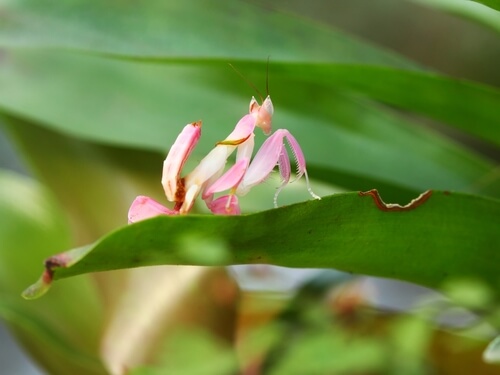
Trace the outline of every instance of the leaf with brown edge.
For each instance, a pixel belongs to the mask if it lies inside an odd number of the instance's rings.
[[[359,192],[359,196],[368,196],[366,195],[372,196],[373,200],[378,208],[383,211],[399,211],[410,210],[416,208],[427,201],[432,195],[432,190],[428,190],[421,194],[416,198],[412,200],[407,204],[403,206],[399,204],[388,204],[383,201],[380,195],[376,189],[374,189],[364,192]]]
[[[447,280],[466,277],[479,279],[496,288],[500,283],[498,244],[500,240],[498,221],[500,214],[500,204],[498,200],[452,192],[434,191],[423,195],[427,200],[410,210],[386,211],[375,205],[372,196],[362,196],[357,192],[328,196],[319,201],[309,201],[249,215],[233,216],[219,216],[197,215],[157,217],[122,228],[106,236],[87,248],[83,257],[81,248],[68,252],[72,264],[54,265],[53,259],[61,259],[61,254],[49,261],[48,273],[56,280],[85,273],[164,264],[192,265],[269,264],[289,267],[333,268],[350,272],[405,280],[437,289]],[[47,288],[40,288],[44,282],[28,289],[25,298],[39,297]]]

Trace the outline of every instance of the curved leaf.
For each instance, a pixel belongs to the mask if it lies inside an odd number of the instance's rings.
[[[489,28],[494,31],[500,32],[500,2],[497,0],[411,0],[415,2],[424,4],[428,6],[437,8],[448,12],[471,20]]]
[[[19,114],[26,118],[33,118],[52,128],[88,139],[107,143],[164,150],[170,146],[184,124],[200,119],[204,120],[203,137],[195,151],[198,157],[207,153],[215,143],[229,133],[236,122],[247,111],[248,97],[242,99],[241,82],[236,82],[228,67],[220,64],[210,65],[149,65],[67,54],[52,55],[37,53],[11,53],[5,60],[4,70],[0,71],[0,106],[5,112]],[[357,67],[333,66],[329,72],[320,66],[304,65],[289,66],[276,64],[271,71],[273,94],[276,110],[274,126],[288,128],[300,142],[310,166],[327,172],[310,176],[334,183],[340,183],[348,177],[349,189],[360,189],[357,179],[375,181],[414,191],[428,188],[466,190],[472,188],[492,170],[492,164],[458,147],[434,133],[416,127],[368,100],[333,88],[343,84],[351,91],[355,83],[343,82],[345,69],[351,69],[353,75],[361,74],[363,80],[374,81],[378,73],[373,68],[360,72]],[[479,119],[493,113],[494,102],[477,107],[485,111],[478,113],[471,107],[470,112]],[[313,84],[294,79],[303,75],[311,75],[311,80],[332,82],[327,85]],[[457,105],[464,92],[460,91],[451,97],[449,106]],[[387,90],[387,96],[395,97],[395,93],[380,81],[378,90]],[[245,71],[259,75],[257,66],[245,64]],[[492,194],[499,191],[495,185],[480,191]],[[451,93],[436,91],[434,95],[444,98]],[[479,95],[476,101],[482,103],[480,94],[474,90],[473,95]],[[414,76],[411,82],[418,83],[420,76]],[[311,73],[317,68],[319,73],[315,75]],[[489,131],[494,132],[495,127],[491,126]],[[378,187],[378,183],[366,188]]]
[[[75,0],[63,2],[55,0],[17,0],[2,5],[2,22],[0,26],[0,45],[12,47],[55,47],[95,52],[137,59],[167,59],[198,60],[216,59],[225,61],[237,59],[263,61],[271,54],[273,61],[329,61],[389,65],[403,67],[417,67],[413,63],[395,54],[370,45],[331,28],[291,15],[259,7],[245,1],[229,1],[219,0],[207,2],[203,0],[183,2],[155,0],[141,3],[127,3],[112,1],[89,2],[84,0]]]
[[[309,82],[329,85],[361,93],[377,100],[445,122],[471,134],[493,143],[500,145],[500,113],[497,109],[500,105],[500,90],[490,86],[469,81],[456,79],[433,73],[396,70],[384,67],[356,66],[311,66],[303,70],[300,79]],[[288,77],[288,66],[283,66]]]
[[[500,215],[500,201],[449,192],[427,192],[406,206],[386,206],[376,199],[378,195],[372,191],[364,196],[355,192],[326,197],[319,201],[311,201],[250,215],[238,216],[192,216],[158,217],[123,228],[105,237],[93,245],[57,255],[46,260],[47,268],[39,282],[25,292],[25,297],[36,297],[45,291],[49,281],[89,272],[164,264],[218,265],[264,263],[290,267],[334,268],[345,271],[400,279],[436,288],[446,280],[467,277],[478,278],[495,287],[500,283],[498,269],[499,255],[497,248],[500,238],[498,219]]]
[[[478,3],[479,3],[496,10],[499,11],[500,11],[500,1],[498,0],[473,0]]]
[[[415,69],[414,64],[325,27],[274,11],[261,9],[245,2],[219,2],[208,11],[201,0],[182,6],[173,2],[151,2],[132,7],[112,2],[88,3],[78,0],[72,1],[70,5],[50,0],[38,1],[17,1],[5,5],[0,41],[5,46],[16,47],[29,45],[39,47],[62,47],[66,49],[85,50],[127,57],[148,59],[159,58],[167,62],[194,61],[207,65],[209,60],[239,60],[265,63],[267,56],[272,55],[273,64],[286,63],[288,78],[314,75],[313,82],[324,82],[325,74],[317,74],[317,67],[299,68],[289,63],[326,63],[389,66],[402,69]],[[335,66],[328,66],[325,73],[329,76],[345,75],[350,87],[359,90],[378,99],[448,122],[481,137],[500,144],[498,125],[498,90],[491,103],[491,95],[476,89],[469,84],[452,81],[444,77],[416,76],[409,81],[406,73],[390,71],[386,74],[377,70],[358,73],[356,65],[338,72]],[[499,25],[498,13],[472,1],[448,1],[453,3],[493,12],[498,18],[493,23]],[[182,82],[170,85],[177,90],[183,86]],[[428,105],[423,107],[421,102],[432,99]],[[386,90],[398,91],[396,97]],[[469,103],[470,96],[479,98]],[[210,76],[208,71],[199,76]],[[86,83],[96,81],[85,78]],[[295,35],[289,39],[283,35]],[[105,102],[95,100],[92,104]],[[286,34],[288,28],[294,29]],[[230,41],[239,40],[237,44]]]
[[[18,119],[4,116],[4,124],[22,152],[27,155],[26,159],[35,174],[53,191],[59,202],[72,217],[71,223],[73,232],[77,235],[75,243],[86,243],[124,224],[128,204],[139,193],[155,195],[156,186],[160,187],[159,177],[161,170],[162,154],[99,145],[66,136]],[[107,212],[101,211],[104,205]]]

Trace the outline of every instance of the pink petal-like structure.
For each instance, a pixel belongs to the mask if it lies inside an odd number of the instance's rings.
[[[248,166],[250,159],[248,158],[242,158],[233,165],[224,175],[219,178],[212,184],[208,186],[203,193],[202,197],[205,201],[211,196],[216,193],[231,189],[239,184],[243,178]]]
[[[299,144],[287,129],[279,129],[266,140],[255,156],[236,191],[237,195],[245,195],[253,186],[257,185],[266,180],[276,165],[278,165],[282,181],[281,185],[276,192],[274,199],[274,204],[277,208],[277,197],[284,186],[289,182],[291,173],[290,162],[284,143],[285,138],[294,156],[297,167],[297,180],[305,174],[307,187],[308,191],[314,199],[321,199],[311,190],[306,169],[306,165],[305,158]]]
[[[162,183],[167,199],[172,202],[178,202],[183,200],[183,190],[180,184],[180,174],[187,159],[196,145],[201,135],[201,121],[197,121],[189,124],[185,126],[172,146],[163,164],[163,171],[161,183]]]
[[[209,209],[216,215],[240,215],[241,212],[238,199],[236,195],[225,195],[220,197],[208,204]]]
[[[216,145],[238,146],[245,142],[249,137],[253,135],[257,120],[256,115],[248,114],[243,116],[236,125],[235,128],[223,141],[219,141]]]
[[[165,207],[156,201],[149,197],[145,196],[136,197],[131,206],[128,213],[128,223],[134,223],[143,220],[162,215],[177,215],[178,212]]]
[[[252,97],[249,107],[249,113],[241,118],[231,133],[223,140],[217,143],[214,149],[202,159],[192,172],[181,178],[181,173],[187,159],[198,142],[201,135],[201,121],[186,125],[178,136],[164,162],[161,182],[168,200],[175,203],[174,209],[167,208],[149,197],[141,196],[136,198],[129,210],[129,222],[134,222],[160,215],[168,215],[187,214],[192,208],[197,197],[201,194],[208,208],[215,214],[236,215],[241,213],[237,196],[246,194],[252,187],[266,180],[277,164],[282,182],[274,197],[274,204],[277,208],[277,198],[282,188],[289,183],[291,174],[290,160],[285,145],[286,140],[294,156],[297,167],[297,179],[305,174],[308,191],[314,199],[321,199],[310,189],[304,155],[296,139],[285,129],[279,129],[267,139],[252,160],[255,127],[259,127],[267,135],[271,134],[274,109],[271,99],[268,95],[261,105]],[[237,149],[236,163],[224,173],[227,159]],[[229,190],[229,194],[214,199],[214,194]]]

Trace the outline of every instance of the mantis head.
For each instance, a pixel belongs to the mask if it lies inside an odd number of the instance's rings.
[[[265,135],[269,135],[272,131],[272,117],[274,110],[272,102],[269,94],[260,106],[257,101],[253,96],[249,106],[249,113],[256,116],[256,126],[262,129]]]

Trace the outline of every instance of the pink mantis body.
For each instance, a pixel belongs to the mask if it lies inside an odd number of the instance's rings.
[[[200,194],[210,210],[215,214],[236,215],[241,213],[237,196],[245,195],[252,187],[265,181],[277,164],[283,181],[274,198],[274,204],[277,208],[277,197],[282,188],[290,182],[291,169],[290,162],[284,141],[286,139],[293,153],[297,167],[297,179],[304,175],[306,179],[307,189],[313,198],[320,199],[310,188],[304,155],[298,143],[288,130],[279,129],[266,140],[253,159],[251,161],[254,145],[254,127],[260,127],[267,136],[271,133],[272,116],[274,111],[271,99],[268,95],[260,106],[253,96],[249,108],[249,114],[242,117],[231,134],[222,141],[218,142],[214,149],[203,159],[194,170],[184,177],[181,177],[182,168],[201,136],[201,121],[186,125],[176,140],[164,162],[162,178],[161,182],[168,200],[174,203],[174,209],[167,208],[149,197],[140,196],[135,199],[129,210],[129,223],[160,215],[169,215],[186,214],[191,210],[196,199]],[[224,173],[225,166],[228,158],[237,149],[236,163]],[[214,194],[229,190],[229,194],[214,199]]]

